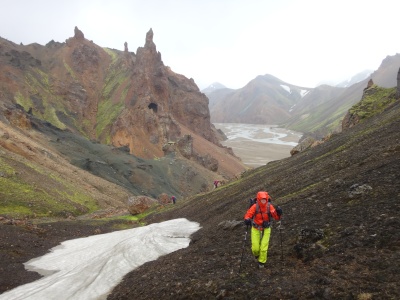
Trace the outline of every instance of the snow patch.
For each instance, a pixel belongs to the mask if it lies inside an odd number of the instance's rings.
[[[291,91],[290,87],[286,86],[288,85],[281,85],[283,84],[279,85],[289,93],[291,93]]]
[[[300,94],[302,98],[309,93],[309,90],[302,90],[301,89]]]
[[[37,272],[46,277],[34,282],[20,286],[0,295],[0,299],[28,299],[32,300],[53,299],[61,300],[66,299],[105,299],[115,286],[119,284],[125,274],[135,269],[144,263],[158,259],[159,257],[189,246],[190,235],[200,229],[199,224],[182,218],[141,227],[66,241],[51,250],[51,252],[41,257],[28,261],[25,265],[28,270]]]

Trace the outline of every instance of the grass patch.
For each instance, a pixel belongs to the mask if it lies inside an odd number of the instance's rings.
[[[41,100],[43,107],[42,109],[34,109],[34,115],[44,120],[61,129],[65,129],[66,125],[59,120],[57,116],[55,106],[57,106],[59,110],[64,111],[62,103],[57,97],[52,98],[52,93],[49,82],[49,78],[47,74],[38,69],[34,69],[32,73],[25,73],[25,81],[28,86],[30,90],[29,93],[36,96]],[[23,107],[26,112],[31,108],[35,107],[35,105],[29,97],[23,96],[21,92],[17,91],[14,98],[17,103]],[[50,103],[49,99],[50,97],[53,101]]]
[[[97,136],[100,136],[104,131],[107,126],[113,123],[123,110],[125,106],[123,102],[120,102],[116,104],[113,104],[111,100],[107,101],[103,101],[99,103],[97,117],[96,132]]]
[[[75,186],[67,183],[62,179],[51,173],[46,172],[39,167],[28,162],[24,165],[28,168],[23,172],[31,178],[37,178],[37,182],[26,182],[4,159],[0,158],[0,215],[6,215],[12,217],[44,217],[57,216],[78,215],[85,213],[92,212],[98,209],[97,201],[83,191],[78,190]]]
[[[130,88],[129,77],[125,69],[117,66],[117,58],[115,53],[110,50],[106,50],[112,57],[113,62],[108,71],[104,86],[102,90],[102,98],[98,105],[98,109],[96,118],[97,122],[96,127],[96,133],[97,137],[104,135],[102,139],[108,142],[110,139],[109,133],[105,129],[115,121],[125,107],[125,100]]]
[[[116,62],[118,57],[116,52],[111,49],[107,48],[103,48],[104,51],[111,57],[112,61],[112,63],[115,63]]]
[[[53,107],[49,105],[46,105],[45,107],[45,111],[43,115],[43,119],[47,121],[56,127],[63,130],[67,128],[67,126],[59,120],[56,114],[56,109]]]
[[[15,100],[17,104],[21,105],[24,109],[26,111],[28,111],[30,107],[33,107],[33,105],[29,97],[24,97],[21,92],[20,93],[19,91],[15,93],[14,100]]]
[[[385,108],[391,104],[396,100],[394,96],[396,92],[396,88],[384,88],[376,86],[372,86],[370,89],[365,92],[363,99],[349,110],[350,114],[357,115],[361,120],[369,118],[373,116],[382,112]]]
[[[290,194],[283,196],[276,200],[278,201],[276,202],[283,203],[291,198],[293,198],[297,197],[301,194],[313,188],[314,188],[320,184],[320,182],[319,182],[312,184],[300,190]],[[303,197],[302,199],[304,200],[305,198]]]
[[[49,216],[54,212],[65,210],[74,210],[74,208],[61,203],[54,199],[45,191],[32,185],[19,181],[15,176],[7,178],[0,178],[0,214],[5,215],[10,215],[14,217],[19,217],[23,216],[32,217],[34,216],[39,217]]]
[[[74,80],[77,80],[77,78],[73,70],[65,61],[65,59],[63,62],[64,66],[68,72]]]

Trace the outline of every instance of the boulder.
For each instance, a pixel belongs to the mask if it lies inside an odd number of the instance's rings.
[[[193,153],[193,139],[191,135],[184,135],[183,137],[179,139],[177,143],[177,147],[179,151],[182,156],[189,159],[192,157]]]
[[[136,215],[142,213],[151,208],[158,205],[159,203],[157,200],[146,196],[130,196],[128,199],[128,210],[132,215]]]
[[[199,164],[212,171],[215,172],[218,170],[218,160],[213,157],[209,154],[207,154],[203,156],[197,155],[196,159]]]
[[[292,156],[311,147],[316,141],[315,139],[311,137],[307,137],[300,143],[291,150],[290,153]]]
[[[166,205],[170,203],[171,203],[171,199],[170,198],[166,193],[163,193],[159,195],[157,199],[158,199],[159,203],[162,205]]]

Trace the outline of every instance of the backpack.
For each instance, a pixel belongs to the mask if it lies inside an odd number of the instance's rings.
[[[255,205],[257,201],[256,198],[252,199],[254,198],[250,198],[249,201],[249,207],[247,208],[250,208],[254,203]]]

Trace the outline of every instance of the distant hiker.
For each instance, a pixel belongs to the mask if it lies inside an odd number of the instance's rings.
[[[216,180],[214,182],[214,188],[217,188],[218,186],[219,182],[220,181]]]
[[[176,197],[174,196],[172,196],[171,199],[174,205],[176,202]]]
[[[246,213],[244,217],[245,221],[244,222],[247,226],[252,225],[251,232],[252,253],[255,257],[257,259],[259,268],[263,268],[267,260],[267,254],[269,243],[270,236],[271,232],[270,223],[272,220],[272,218],[276,220],[280,220],[282,214],[282,210],[278,205],[276,209],[270,201],[270,198],[267,192],[263,191],[258,191],[257,196],[256,203],[252,204]]]

